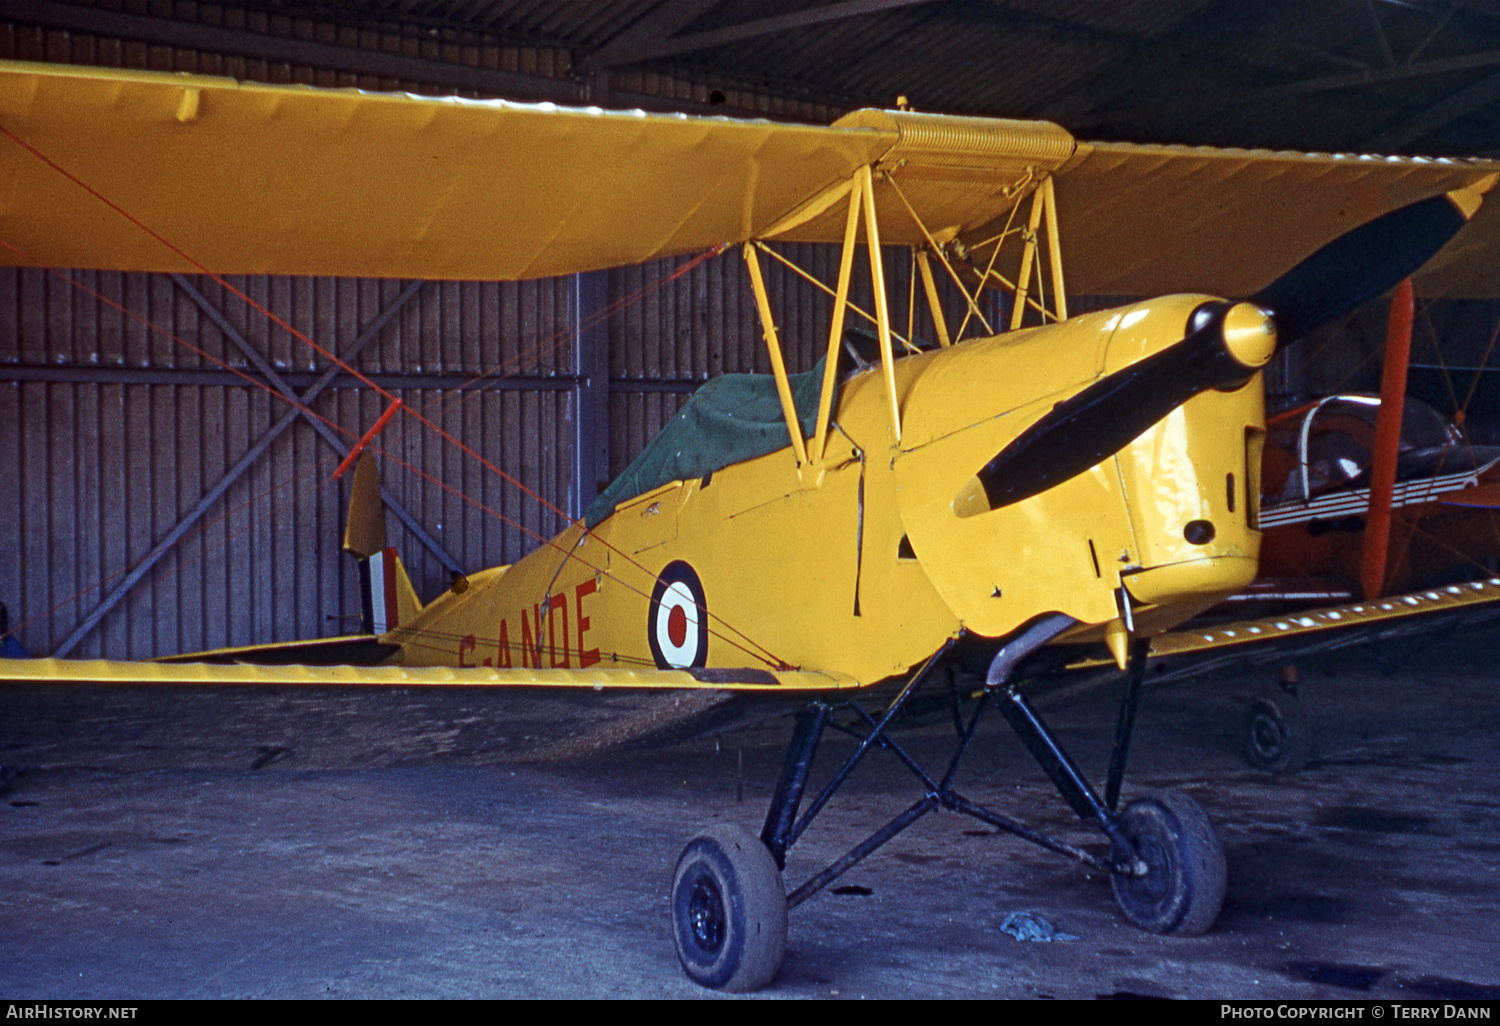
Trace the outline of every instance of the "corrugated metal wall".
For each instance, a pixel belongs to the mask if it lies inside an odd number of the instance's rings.
[[[36,654],[129,658],[347,632],[358,622],[357,576],[352,560],[338,552],[348,485],[330,480],[340,457],[303,417],[284,430],[91,629],[79,636],[80,626],[291,408],[281,398],[225,368],[259,375],[205,308],[211,308],[300,393],[329,362],[222,287],[200,278],[25,269],[0,271],[0,569],[0,595],[21,642]],[[426,283],[358,358],[355,366],[476,452],[468,455],[410,417],[397,417],[382,437],[385,484],[412,519],[464,571],[514,560],[559,529],[564,519],[525,491],[567,511],[593,498],[572,494],[576,371],[572,333],[578,319],[576,281],[572,278],[524,283]],[[611,271],[609,300],[647,293],[610,319],[610,472],[620,470],[675,412],[693,385],[719,372],[767,368],[740,255],[731,251],[664,287],[648,288],[678,262]],[[421,83],[0,23],[0,57],[219,74],[277,82],[435,91]],[[400,296],[405,282],[248,277],[230,283],[329,350],[347,346]],[[209,23],[544,76],[567,75],[567,52],[527,47],[472,47],[461,53],[398,36],[180,5]],[[800,280],[776,290],[793,370],[811,366],[823,344],[813,327],[830,305],[824,294]],[[315,401],[311,409],[355,438],[380,416],[386,400],[343,376]],[[429,597],[447,584],[449,566],[394,517],[388,518],[419,593]],[[623,81],[624,88],[707,102],[707,88],[650,74]],[[817,117],[822,108],[737,93],[735,104]],[[768,278],[778,284],[790,273],[766,263]],[[815,271],[829,259],[803,247]]]
[[[11,59],[204,74],[275,83],[299,83],[328,87],[355,87],[375,90],[420,89],[424,83],[369,74],[364,75],[230,53],[219,53],[139,39],[115,38],[99,33],[0,22],[0,55]],[[425,39],[408,32],[340,26],[268,12],[192,2],[172,4],[171,16],[180,22],[367,51],[504,71],[560,78],[570,73],[568,51],[545,47],[482,45],[458,40],[451,32]],[[82,1],[77,5],[98,8],[101,12],[145,15],[159,12],[160,5],[114,0]]]
[[[281,398],[217,365],[244,370],[249,363],[171,277],[66,271],[78,287],[40,270],[6,270],[0,280],[0,480],[7,481],[0,531],[0,595],[16,621],[35,617],[20,638],[33,651],[52,651],[123,575],[149,553],[290,407]],[[73,653],[128,657],[341,632],[359,612],[353,565],[338,552],[347,487],[330,479],[340,457],[304,420],[287,429]],[[357,362],[363,372],[527,487],[566,507],[570,464],[572,289],[546,281],[520,284],[428,283],[399,311]],[[525,532],[553,533],[559,518],[409,416],[382,435],[387,487],[434,539],[466,570],[513,559],[534,545]],[[231,282],[298,330],[332,351],[347,346],[402,292],[402,282],[258,278]],[[328,361],[211,282],[189,282],[300,392]],[[346,377],[313,403],[311,410],[357,437],[379,417],[386,401]],[[396,534],[420,590],[430,595],[447,580],[447,570],[416,538]],[[496,368],[559,380],[521,389],[491,374],[460,394],[451,389]],[[125,316],[110,301],[135,312],[160,331]],[[467,494],[510,522],[464,501]]]

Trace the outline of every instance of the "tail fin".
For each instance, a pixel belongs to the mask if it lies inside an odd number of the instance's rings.
[[[343,548],[359,560],[362,616],[362,632],[381,635],[410,620],[423,609],[395,549],[386,545],[383,502],[381,498],[379,477],[374,455],[367,450],[360,458],[355,470]]]

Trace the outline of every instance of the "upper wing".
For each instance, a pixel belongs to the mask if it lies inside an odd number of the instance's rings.
[[[1500,170],[1500,163],[1490,161],[1380,157],[1117,144],[1086,145],[1056,179],[1070,289],[1081,294],[1142,296],[1174,292],[1201,292],[1232,297],[1250,296],[1310,253],[1351,229],[1405,205],[1475,183]],[[1424,295],[1481,297],[1500,296],[1500,280],[1487,270],[1500,252],[1500,207],[1487,203],[1444,251],[1418,276]]]
[[[0,123],[13,137],[0,146],[0,233],[29,256],[16,262],[115,269],[193,272],[183,253],[215,272],[498,280],[549,276],[706,248],[751,233],[884,148],[880,134],[681,117],[243,83],[231,79],[33,65],[0,65]],[[103,200],[141,221],[180,253],[143,231]]]
[[[1046,173],[1056,173],[1069,284],[1075,293],[1145,294],[1184,289],[1246,295],[1351,226],[1417,199],[1469,185],[1500,167],[1476,161],[1436,161],[1080,143],[1055,124],[879,111],[859,111],[828,127],[241,83],[223,78],[0,62],[0,259],[8,263],[127,270],[495,280],[540,277],[626,264],[760,238],[839,243],[845,226],[841,200],[856,169],[874,164],[882,241],[901,244],[983,238]],[[1496,295],[1497,279],[1474,271],[1500,252],[1500,211],[1484,211],[1439,260],[1439,286],[1455,294]]]

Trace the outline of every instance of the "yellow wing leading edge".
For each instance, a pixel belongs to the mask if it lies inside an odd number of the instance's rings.
[[[1138,295],[1180,291],[1246,295],[1343,230],[1414,200],[1470,185],[1498,167],[1486,162],[1082,143],[1052,124],[886,111],[856,111],[830,127],[246,83],[224,78],[0,61],[0,236],[15,249],[0,252],[3,261],[42,266],[173,272],[200,270],[181,253],[214,272],[507,281],[568,274],[766,238],[839,243],[844,235],[840,200],[857,168],[873,166],[883,242],[902,245],[984,239],[1022,194],[1055,179],[1071,288],[1077,294]],[[1500,214],[1484,211],[1429,273],[1428,292],[1472,296],[1496,295],[1495,279],[1482,271],[1500,251]],[[125,211],[177,248],[168,248],[117,212]]]

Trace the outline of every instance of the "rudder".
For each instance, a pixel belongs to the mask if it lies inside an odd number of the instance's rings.
[[[343,548],[359,561],[361,596],[362,633],[381,635],[412,619],[423,608],[395,549],[386,545],[383,501],[381,497],[379,476],[374,455],[367,450],[360,456],[354,474]]]

